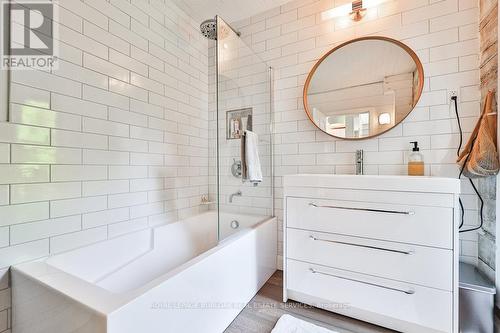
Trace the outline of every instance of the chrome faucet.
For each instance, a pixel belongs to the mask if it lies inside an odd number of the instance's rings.
[[[356,175],[363,175],[364,173],[364,151],[362,150],[357,150],[356,153]]]
[[[239,191],[238,191],[234,193],[229,196],[229,203],[232,203],[233,202],[233,198],[236,196],[241,197],[242,195],[242,193],[240,189]]]

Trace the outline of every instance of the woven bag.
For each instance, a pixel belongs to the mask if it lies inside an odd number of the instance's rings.
[[[476,178],[492,176],[498,174],[500,167],[499,158],[497,148],[497,117],[496,113],[492,113],[493,92],[489,91],[486,98],[483,111],[469,140],[457,161],[461,167],[465,176],[469,178]]]

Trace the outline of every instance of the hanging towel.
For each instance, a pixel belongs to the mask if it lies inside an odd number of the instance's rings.
[[[247,130],[246,132],[245,130],[244,146],[246,170],[247,179],[253,183],[260,183],[263,179],[262,172],[259,155],[258,146],[259,141],[258,136],[256,133]]]

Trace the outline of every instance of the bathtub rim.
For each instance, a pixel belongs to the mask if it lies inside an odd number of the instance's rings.
[[[152,291],[164,282],[206,259],[221,249],[230,245],[240,239],[255,231],[261,226],[268,223],[277,222],[277,216],[265,218],[265,219],[249,227],[243,228],[237,232],[218,242],[215,246],[191,259],[164,274],[157,277],[140,287],[123,293],[113,293],[105,289],[94,284],[46,263],[50,256],[37,259],[32,261],[11,266],[11,271],[20,274],[24,277],[64,297],[68,298],[86,308],[105,318],[109,317],[113,313],[145,294]],[[149,230],[153,233],[156,229],[164,227],[170,224],[153,227]],[[183,219],[173,223],[183,223]],[[147,229],[137,232],[143,232]]]

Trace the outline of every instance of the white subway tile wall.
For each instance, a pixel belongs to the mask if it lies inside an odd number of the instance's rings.
[[[59,69],[50,71],[12,71],[10,98],[10,123],[0,123],[0,270],[0,333],[9,329],[10,295],[5,268],[14,264],[71,249],[162,223],[167,223],[203,211],[207,207],[200,205],[201,196],[208,193],[208,41],[199,33],[199,24],[169,0],[60,0],[59,5],[60,47]]]
[[[11,313],[11,292],[9,286],[9,277],[7,268],[0,270],[0,332],[7,333],[11,333],[10,327],[11,327],[10,323]]]
[[[427,175],[453,177],[458,176],[458,169],[454,163],[458,144],[458,129],[454,111],[448,102],[447,89],[459,90],[461,119],[466,141],[479,114],[479,81],[478,2],[458,0],[389,0],[370,10],[361,22],[355,23],[346,18],[323,20],[321,13],[346,2],[338,0],[294,0],[282,6],[233,24],[241,33],[244,41],[275,69],[275,118],[276,213],[282,222],[282,175],[298,173],[354,173],[354,153],[356,149],[365,149],[366,173],[371,174],[405,174],[409,141],[419,141],[425,156]],[[414,49],[422,61],[426,75],[423,95],[417,107],[404,122],[389,132],[377,138],[356,142],[336,140],[316,130],[307,118],[303,110],[302,91],[308,72],[321,55],[331,48],[350,39],[368,35],[382,35],[400,40]],[[478,222],[477,201],[468,182],[463,181],[463,197],[466,210],[466,225],[474,225]],[[461,261],[477,262],[477,233],[468,233],[461,236]],[[281,241],[278,249],[282,253]]]
[[[13,72],[10,93],[11,123],[0,123],[0,268],[78,247],[201,212],[200,197],[209,192],[209,146],[209,120],[215,120],[215,59],[212,46],[209,57],[208,42],[199,34],[199,24],[168,0],[60,0],[60,67],[52,72],[38,71]],[[454,177],[459,172],[453,161],[458,145],[458,130],[453,111],[447,101],[447,89],[459,90],[461,119],[467,138],[479,113],[479,81],[478,2],[466,0],[389,0],[369,12],[363,21],[356,23],[343,19],[323,21],[320,13],[346,2],[342,0],[293,0],[286,4],[234,24],[242,33],[243,40],[275,69],[275,115],[276,214],[282,222],[282,175],[297,173],[354,173],[354,150],[366,149],[366,172],[370,174],[405,174],[409,141],[419,140],[426,158],[428,175]],[[380,137],[360,142],[339,141],[317,131],[302,110],[302,90],[308,71],[324,52],[341,42],[364,35],[382,35],[399,39],[413,48],[422,60],[426,73],[424,92],[418,107],[404,123]],[[10,301],[7,269],[0,270],[0,332],[9,331]],[[468,183],[463,182],[466,225],[477,224],[477,201]],[[461,235],[461,260],[477,261],[477,233]],[[269,210],[269,189],[248,188],[256,213]],[[259,95],[258,85],[249,84],[245,91],[250,98]],[[235,183],[221,189],[224,196],[234,192]],[[222,165],[229,166],[232,161],[228,155]],[[244,202],[235,197],[236,205]]]

